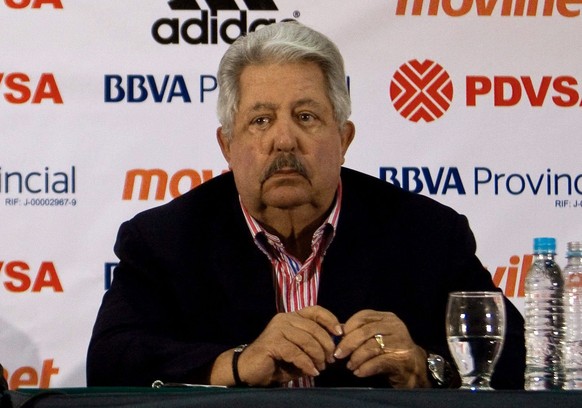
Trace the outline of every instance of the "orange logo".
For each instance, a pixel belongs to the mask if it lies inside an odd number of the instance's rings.
[[[576,0],[409,0],[397,0],[396,15],[400,16],[407,15],[407,9],[409,15],[418,16],[422,15],[431,16],[439,15],[440,11],[451,17],[461,17],[473,12],[480,16],[490,16],[495,15],[519,17],[527,16],[529,17],[542,15],[546,17],[553,15],[555,10],[560,15],[564,17],[576,17],[580,15],[580,9],[574,9],[580,2]],[[410,3],[412,8],[407,8]]]
[[[493,277],[494,284],[498,287],[502,287],[503,281],[505,277],[505,287],[504,294],[508,297],[525,297],[525,280],[527,273],[533,262],[533,256],[530,254],[525,254],[520,260],[520,257],[516,255],[511,256],[509,260],[510,265],[497,267]]]
[[[477,106],[477,96],[487,95],[493,92],[493,106],[501,107],[515,106],[523,100],[527,100],[532,107],[540,107],[547,103],[552,103],[557,106],[566,108],[580,105],[580,94],[576,88],[580,85],[575,77],[562,75],[556,77],[544,76],[540,79],[533,79],[529,76],[496,76],[492,79],[484,76],[466,76],[466,100],[467,106]]]
[[[449,109],[453,95],[453,85],[448,73],[438,64],[429,60],[420,61],[412,60],[400,66],[394,75],[390,87],[390,96],[396,110],[405,118],[414,122],[421,120],[430,122],[441,117]]]
[[[45,5],[52,5],[56,9],[63,9],[63,6],[61,0],[5,0],[6,5],[10,8],[15,9],[23,9],[29,7],[33,9],[38,9]]]
[[[183,169],[170,176],[164,169],[154,168],[156,169],[134,169],[127,171],[125,181],[122,198],[124,200],[132,200],[135,187],[137,183],[139,187],[138,200],[148,200],[150,197],[150,193],[153,188],[153,184],[155,184],[155,189],[154,200],[165,200],[167,190],[171,197],[175,198],[196,187],[202,183],[209,180],[214,177],[212,170],[202,170],[201,172],[191,169]],[[224,169],[223,173],[228,171]]]
[[[33,83],[30,77],[26,74],[21,72],[11,73],[4,73],[0,72],[0,87],[5,100],[12,104],[23,104],[29,102],[33,104],[39,104],[45,100],[51,100],[56,104],[63,104],[63,100],[54,75],[50,73],[43,73],[37,82]]]
[[[42,262],[36,273],[32,272],[28,264],[25,262],[17,260],[8,262],[0,261],[0,281],[3,281],[4,288],[10,292],[19,293],[28,291],[35,292],[39,292],[44,289],[51,289],[55,292],[63,292],[62,285],[53,262],[48,261]]]
[[[43,361],[43,364],[39,375],[38,370],[30,366],[26,366],[15,369],[11,376],[9,372],[5,367],[3,374],[8,383],[9,389],[14,390],[23,387],[38,387],[42,389],[49,388],[52,375],[53,376],[59,374],[59,368],[54,366],[54,359],[48,359]]]

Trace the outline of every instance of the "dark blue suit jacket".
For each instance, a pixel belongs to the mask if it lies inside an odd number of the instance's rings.
[[[212,361],[225,350],[255,340],[276,312],[271,264],[254,243],[242,214],[232,174],[228,173],[207,182],[167,204],[141,213],[121,226],[115,248],[120,261],[111,288],[105,295],[98,315],[88,353],[87,366],[87,385],[149,385],[154,381],[203,382]],[[465,217],[429,198],[407,192],[376,178],[342,168],[343,202],[336,235],[324,259],[317,304],[329,309],[342,322],[361,309],[392,311],[405,322],[414,341],[424,348],[450,358],[445,339],[445,310],[448,292],[459,290],[494,290],[490,275],[475,256],[475,242]],[[511,303],[507,301],[508,331],[504,349],[493,378],[493,386],[500,388],[523,388],[524,354],[523,319]],[[359,380],[339,365],[324,371],[316,381],[318,386],[354,386],[379,385],[378,379]]]

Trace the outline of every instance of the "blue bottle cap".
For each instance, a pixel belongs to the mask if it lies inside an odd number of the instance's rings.
[[[567,250],[566,257],[581,257],[582,255],[582,241],[573,241],[567,243]]]
[[[556,242],[555,238],[547,237],[539,237],[534,239],[534,253],[554,253],[556,249]]]

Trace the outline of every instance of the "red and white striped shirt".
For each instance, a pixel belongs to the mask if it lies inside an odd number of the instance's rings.
[[[319,283],[324,255],[335,234],[341,207],[342,188],[340,182],[337,190],[335,202],[328,217],[314,233],[311,244],[311,253],[304,263],[288,253],[280,239],[276,236],[266,231],[248,212],[241,201],[241,207],[250,231],[258,248],[266,254],[272,265],[277,307],[278,312],[293,312],[309,306],[316,305]],[[288,386],[294,387],[309,387],[314,385],[313,378],[309,377],[303,377],[289,383]]]

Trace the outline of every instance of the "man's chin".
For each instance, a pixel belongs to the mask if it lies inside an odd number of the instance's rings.
[[[305,204],[309,201],[309,195],[304,182],[302,184],[294,183],[285,183],[281,184],[277,183],[277,185],[273,185],[263,191],[263,201],[267,206],[285,209],[299,206]]]
[[[287,172],[278,172],[271,175],[263,182],[265,183],[294,183],[298,181],[307,181],[307,178],[299,172],[292,171]]]
[[[296,188],[300,189],[308,187],[310,185],[309,180],[302,175],[298,173],[278,173],[271,176],[264,181],[262,185],[262,188],[264,192],[281,188]]]

